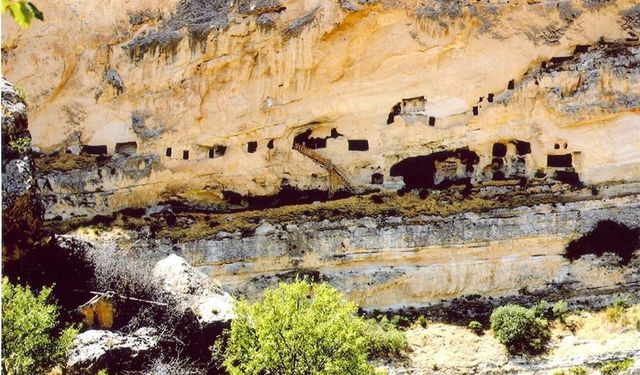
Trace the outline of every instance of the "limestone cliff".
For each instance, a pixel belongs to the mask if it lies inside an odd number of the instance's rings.
[[[139,247],[179,253],[238,293],[255,296],[276,280],[302,272],[332,282],[367,309],[422,308],[472,295],[507,298],[527,296],[528,290],[548,296],[566,295],[577,300],[637,291],[640,167],[640,6],[634,0],[489,0],[484,2],[436,0],[325,1],[319,0],[174,0],[152,5],[141,1],[86,2],[42,0],[38,3],[48,20],[25,31],[3,21],[3,73],[29,91],[33,142],[40,149],[38,183],[43,192],[49,228],[61,231],[89,223],[101,226],[109,236],[114,226],[127,228]],[[630,246],[602,241],[612,234],[590,233],[611,222]],[[287,203],[311,202],[358,193],[372,194],[300,207],[272,208]],[[592,234],[598,246],[567,253],[572,241]],[[131,247],[128,237],[117,246]]]
[[[48,217],[93,216],[132,206],[143,206],[170,199],[208,205],[218,203],[224,190],[253,195],[275,194],[284,186],[322,190],[340,182],[322,165],[291,147],[302,143],[338,168],[357,189],[396,189],[405,185],[429,186],[468,178],[474,183],[493,179],[542,177],[587,183],[640,179],[638,31],[640,8],[631,1],[531,1],[447,2],[384,1],[359,3],[346,1],[168,1],[148,9],[145,2],[89,3],[41,1],[48,20],[25,31],[3,22],[4,73],[29,91],[34,144],[45,152],[97,154],[103,158],[117,153],[111,166],[61,174],[68,164],[45,161],[49,172],[39,182],[48,195]],[[425,165],[416,176],[408,176],[400,161],[415,157]]]

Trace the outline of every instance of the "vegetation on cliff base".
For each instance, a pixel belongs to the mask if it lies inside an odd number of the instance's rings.
[[[224,365],[231,375],[250,374],[375,374],[373,367],[367,363],[367,353],[371,348],[368,332],[371,323],[356,315],[357,307],[354,303],[345,301],[341,293],[326,284],[313,284],[306,281],[297,281],[290,284],[281,283],[277,289],[268,290],[263,300],[252,305],[243,300],[237,302],[235,309],[236,318],[232,322],[225,353]],[[374,350],[387,347],[386,343],[375,342]]]
[[[522,353],[539,353],[543,351],[551,337],[548,321],[543,317],[539,316],[534,308],[530,309],[517,305],[508,304],[495,309],[490,317],[491,327],[495,335],[501,343],[505,345],[508,351],[513,354]]]
[[[604,363],[600,368],[600,373],[603,375],[612,375],[621,373],[631,367],[634,363],[634,358],[628,358],[623,360],[617,361],[612,361]]]
[[[45,373],[54,366],[64,361],[65,354],[77,332],[76,328],[70,327],[61,329],[57,320],[59,315],[58,306],[50,302],[51,288],[44,288],[37,296],[29,288],[11,284],[6,276],[2,281],[2,372],[9,375],[15,375],[40,374]]]

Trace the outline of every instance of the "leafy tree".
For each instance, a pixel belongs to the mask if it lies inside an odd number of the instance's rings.
[[[364,320],[356,315],[357,307],[354,303],[345,301],[341,293],[326,284],[312,284],[306,281],[297,281],[291,284],[281,283],[277,289],[268,290],[265,294],[263,301],[251,305],[243,300],[237,302],[235,306],[236,318],[232,321],[225,355],[224,365],[231,375],[271,374],[276,375],[304,375],[373,374],[374,370],[366,361],[368,344],[365,335],[367,324]]]
[[[5,276],[2,280],[2,365],[3,373],[10,375],[44,374],[55,365],[63,362],[66,351],[77,333],[76,329],[69,327],[60,331],[58,321],[58,306],[49,302],[51,288],[45,288],[36,296],[29,288],[11,284]]]
[[[509,353],[524,353],[522,352],[537,353],[543,351],[550,338],[550,330],[546,319],[540,317],[538,309],[528,309],[521,306],[509,304],[495,309],[492,313],[490,319],[491,327],[499,341],[506,346]]]
[[[25,28],[29,26],[34,18],[44,21],[44,17],[42,12],[32,3],[28,1],[16,0],[2,0],[2,11],[3,15],[8,10],[11,16],[21,27]]]

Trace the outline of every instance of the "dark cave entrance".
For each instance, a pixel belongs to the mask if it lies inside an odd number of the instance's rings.
[[[437,170],[435,161],[442,162],[450,158],[456,158],[465,166],[467,174],[473,173],[474,165],[479,162],[479,158],[477,154],[467,148],[461,148],[450,151],[441,151],[426,155],[407,158],[393,165],[390,170],[390,176],[402,176],[405,184],[405,189],[409,190],[427,188],[445,188],[453,184],[459,183],[470,184],[470,178],[465,176],[459,176],[453,181],[448,179],[437,184],[434,183],[435,174]]]
[[[348,140],[348,150],[351,151],[368,151],[369,149],[369,145],[368,140]]]

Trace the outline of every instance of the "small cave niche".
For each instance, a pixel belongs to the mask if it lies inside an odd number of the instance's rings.
[[[549,61],[549,63],[553,65],[557,65],[561,64],[566,61],[568,61],[572,59],[572,56],[560,56],[558,57],[552,57]]]
[[[369,145],[368,140],[348,140],[348,150],[351,151],[368,151],[369,149]]]
[[[387,123],[388,126],[394,122],[394,117],[400,114],[401,112],[401,103],[397,103],[392,107],[391,111],[388,116]]]
[[[478,106],[474,106],[473,109],[473,114],[474,116],[478,116],[479,112],[479,110]]]
[[[599,257],[608,252],[614,253],[620,257],[620,264],[625,265],[629,263],[633,257],[634,251],[640,247],[640,227],[636,228],[631,228],[624,224],[616,222],[612,220],[605,220],[597,223],[593,229],[578,239],[571,241],[567,247],[565,256],[572,261],[578,259],[584,255],[593,254]]]
[[[171,147],[167,147],[166,150],[165,154],[167,158],[168,157],[171,157],[172,155],[172,149]]]
[[[332,128],[331,131],[330,139],[331,138],[335,139],[344,135],[340,133],[339,133],[336,128]]]
[[[577,45],[574,50],[573,54],[575,55],[577,54],[584,53],[588,52],[589,48],[589,45]]]
[[[436,118],[432,116],[430,116],[428,121],[429,126],[435,126]]]
[[[257,149],[258,143],[257,145],[257,141],[251,141],[247,143],[247,152],[250,153],[255,153]]]
[[[137,151],[137,142],[133,141],[131,142],[116,143],[115,148],[115,152],[118,153],[127,155],[132,156],[130,155],[135,155]]]
[[[492,103],[494,99],[494,95],[493,93],[489,93],[487,98],[488,102]]]
[[[81,153],[92,155],[106,155],[107,153],[107,146],[105,145],[84,145],[83,144]]]
[[[310,129],[305,130],[305,131],[294,136],[293,144],[294,148],[296,144],[307,145],[309,140],[310,134],[311,136],[312,130]]]
[[[407,113],[411,113],[420,112],[425,110],[426,100],[424,96],[420,96],[418,97],[409,98],[405,99],[402,99],[402,112]]]
[[[561,155],[547,155],[547,166],[549,167],[562,168],[571,168],[572,166],[572,154],[565,154]]]
[[[213,159],[215,156],[215,152],[213,148],[210,148],[208,151],[208,158]]]
[[[379,185],[384,183],[384,175],[380,173],[373,173],[371,176],[371,184]]]
[[[573,171],[567,171],[559,170],[554,172],[554,179],[566,184],[576,187],[582,187],[583,185],[579,178],[579,174]]]
[[[560,149],[560,144],[556,143],[554,145],[554,149],[556,149],[556,150]]]
[[[267,144],[267,148],[269,149],[273,149],[274,147],[274,140],[272,139],[270,139]]]
[[[189,158],[189,151],[187,150],[183,150],[183,154],[182,159],[184,160],[188,160]]]
[[[501,143],[494,143],[492,150],[492,156],[495,157],[505,157],[507,153],[507,147],[505,144]]]
[[[508,86],[507,89],[510,90],[514,90],[515,86],[515,79],[514,81],[513,79],[508,82]]]
[[[214,151],[214,158],[221,157],[225,155],[227,148],[227,146],[221,145],[215,145],[213,149]]]
[[[517,156],[518,155],[523,155],[530,154],[531,152],[531,145],[529,142],[521,141],[516,141],[515,143]]]

